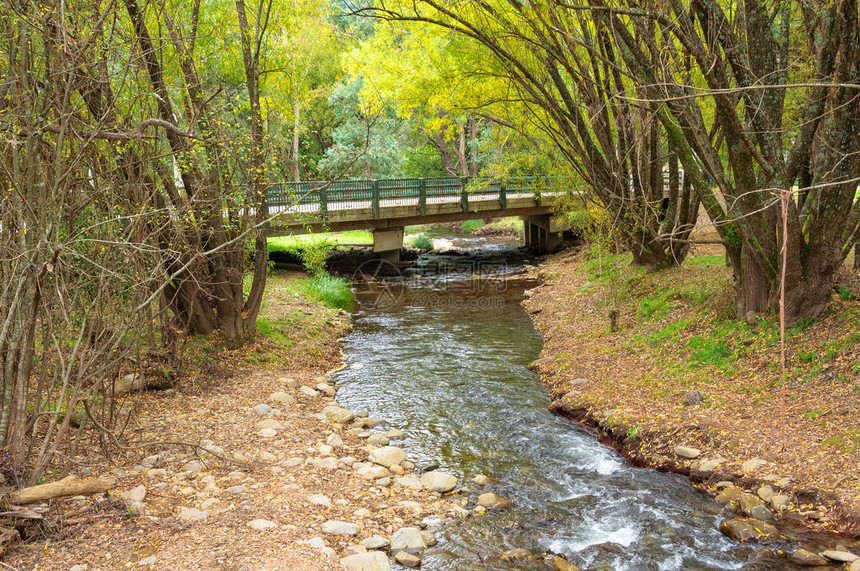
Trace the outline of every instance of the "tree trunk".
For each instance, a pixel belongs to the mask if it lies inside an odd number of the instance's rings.
[[[294,119],[292,145],[292,149],[293,177],[295,182],[301,182],[299,146],[300,140],[299,136],[300,118],[300,107],[299,102],[297,99],[294,103]]]

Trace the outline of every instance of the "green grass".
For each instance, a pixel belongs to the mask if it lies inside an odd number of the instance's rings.
[[[464,221],[461,226],[462,232],[467,234],[472,232],[483,226],[484,224],[483,220],[479,219],[473,220]]]
[[[717,339],[711,336],[694,336],[687,343],[687,348],[691,351],[690,358],[690,362],[695,365],[710,365],[725,370],[729,368],[736,358],[736,354],[723,339]]]
[[[346,278],[334,277],[326,274],[322,274],[295,281],[299,291],[311,300],[319,302],[329,307],[349,310],[353,307],[355,300],[354,295],[351,290],[351,284]]]
[[[412,247],[419,250],[428,251],[433,250],[433,243],[423,232],[412,237],[409,242]]]
[[[324,240],[336,244],[354,244],[369,245],[373,243],[373,238],[371,232],[364,230],[357,230],[338,233],[303,234],[299,235],[272,237],[267,239],[268,252],[279,251],[294,251],[302,248],[303,246]]]
[[[669,290],[665,290],[652,296],[642,300],[639,307],[639,316],[659,320],[663,318],[669,313],[672,308],[671,301],[676,292]]]

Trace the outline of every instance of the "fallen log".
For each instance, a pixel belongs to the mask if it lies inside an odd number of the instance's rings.
[[[116,478],[92,478],[83,480],[75,476],[71,475],[58,481],[20,489],[11,493],[7,501],[12,504],[29,504],[60,497],[80,495],[90,495],[104,492],[117,486],[118,482]]]
[[[162,377],[149,378],[138,374],[128,374],[106,385],[106,392],[113,395],[115,397],[119,397],[132,392],[139,392],[145,390],[164,390],[172,388],[173,384],[169,379]]]

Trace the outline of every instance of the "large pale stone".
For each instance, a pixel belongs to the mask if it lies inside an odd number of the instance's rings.
[[[337,535],[354,536],[360,532],[360,526],[351,523],[340,521],[331,520],[324,522],[321,526],[321,528],[324,533]]]
[[[443,493],[453,490],[457,485],[457,478],[452,475],[437,471],[430,471],[423,474],[420,481],[423,487],[429,491]]]
[[[383,552],[377,551],[371,552],[351,555],[342,559],[341,563],[346,571],[390,571],[391,569],[389,558]]]
[[[390,554],[393,556],[402,551],[406,551],[413,554],[420,554],[427,546],[419,528],[415,527],[404,527],[395,531],[392,535],[390,541]]]
[[[698,458],[701,454],[700,450],[695,448],[684,446],[676,446],[674,449],[675,454],[681,458],[692,459]]]
[[[354,419],[354,414],[350,411],[342,407],[334,405],[325,407],[322,411],[330,421],[342,424],[347,424]]]
[[[385,446],[372,451],[369,456],[369,460],[374,463],[389,468],[394,465],[398,465],[406,459],[406,453],[400,448],[392,446]]]

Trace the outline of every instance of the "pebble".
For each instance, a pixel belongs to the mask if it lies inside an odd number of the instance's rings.
[[[374,550],[383,549],[387,547],[390,543],[388,539],[382,536],[378,535],[374,535],[363,540],[359,543],[364,547],[369,550]]]
[[[360,526],[347,522],[332,520],[328,520],[321,525],[322,532],[329,534],[349,536],[356,536],[360,531]]]
[[[398,478],[396,478],[394,482],[397,485],[405,487],[414,490],[419,490],[423,489],[421,481],[417,476],[413,475],[408,475]]]
[[[358,473],[361,478],[367,480],[374,480],[387,477],[390,475],[388,469],[383,466],[370,466],[368,467],[363,467],[358,470]]]
[[[203,463],[197,460],[186,462],[188,463],[184,464],[182,470],[193,473],[198,473],[206,469]]]
[[[741,468],[742,472],[752,472],[762,467],[768,463],[767,461],[759,458],[753,458],[742,463]]]
[[[208,518],[208,512],[194,508],[184,508],[177,516],[177,518],[184,521],[201,520]]]
[[[482,474],[481,474],[474,476],[473,481],[474,483],[479,486],[485,486],[489,484],[490,483],[490,479],[486,476]]]
[[[333,434],[329,435],[325,443],[332,448],[335,449],[344,448],[344,442],[342,438],[336,433],[331,433]]]
[[[404,438],[404,434],[401,430],[397,429],[393,429],[382,433],[382,435],[392,440],[402,439]]]
[[[259,414],[268,414],[272,413],[272,407],[267,404],[262,403],[254,406],[253,409]]]
[[[282,391],[272,393],[269,397],[269,400],[288,405],[294,403],[295,399],[291,395],[287,393]]]
[[[774,509],[779,510],[785,509],[790,505],[791,501],[791,497],[787,495],[776,494],[771,497],[770,502]]]
[[[698,468],[700,471],[709,472],[714,470],[718,468],[725,460],[721,458],[717,458],[715,459],[710,459],[701,461]]]
[[[267,429],[276,430],[284,430],[286,427],[282,423],[275,419],[271,418],[261,421],[255,424],[255,428],[259,430]]]
[[[246,490],[245,486],[241,485],[237,485],[229,488],[226,490],[229,492],[238,494],[243,492]]]
[[[379,551],[371,551],[373,552],[351,555],[341,559],[341,563],[346,571],[391,571],[390,561],[387,556],[383,553]]]
[[[123,496],[126,499],[133,502],[141,502],[145,500],[146,494],[146,489],[143,485],[139,485],[124,493]]]
[[[860,560],[858,560],[851,563],[848,571],[860,571]]]
[[[273,429],[269,428],[264,428],[258,431],[258,435],[264,438],[271,438],[276,436],[277,435],[277,431]]]
[[[151,566],[155,564],[157,560],[158,559],[154,556],[148,556],[138,561],[138,565],[141,566]]]
[[[311,465],[318,469],[331,471],[336,470],[339,466],[339,462],[336,458],[330,457],[325,458],[313,458],[309,461]]]
[[[690,447],[684,446],[676,446],[674,449],[675,454],[681,458],[692,459],[698,458],[702,452],[698,449]]]
[[[411,568],[415,568],[419,567],[421,562],[418,557],[410,553],[403,551],[397,553],[394,557],[395,559],[400,565]]]
[[[437,545],[438,541],[435,535],[431,532],[425,530],[421,530],[421,535],[427,547],[431,547]]]
[[[772,487],[768,485],[763,485],[757,490],[757,494],[760,499],[766,502],[770,502],[775,494],[775,493]]]
[[[313,494],[307,497],[309,503],[314,505],[318,505],[330,508],[332,507],[332,503],[330,499],[326,496],[322,494]]]
[[[738,504],[742,512],[746,515],[754,519],[764,521],[771,521],[773,517],[770,511],[764,504],[760,498],[752,494],[744,492],[738,498]]]
[[[375,433],[368,437],[367,442],[369,445],[378,446],[388,446],[390,442],[390,439],[382,434]]]
[[[346,555],[353,555],[358,554],[367,553],[367,549],[360,545],[349,545],[345,550]]]
[[[270,529],[277,528],[278,524],[274,522],[268,520],[262,519],[255,519],[245,524],[250,528],[256,531],[262,531]]]
[[[350,411],[342,407],[335,405],[325,406],[322,412],[328,420],[342,424],[347,424],[354,418],[354,414]]]
[[[424,488],[432,492],[446,493],[456,488],[458,482],[456,477],[452,475],[437,471],[429,471],[422,475],[420,482]]]
[[[319,396],[318,392],[310,387],[303,385],[298,389],[300,393],[311,398]]]
[[[70,567],[69,571],[88,571],[89,567],[88,568],[88,564],[78,564],[71,567]]]
[[[326,383],[321,383],[315,386],[317,391],[330,397],[335,397],[336,393],[336,388]]]
[[[580,567],[571,563],[559,555],[552,558],[552,562],[556,570],[557,571],[583,571]]]
[[[822,557],[805,549],[799,548],[793,552],[789,558],[791,561],[799,565],[806,566],[821,566],[828,565],[828,561]]]
[[[208,445],[204,446],[204,450],[209,453],[222,456],[225,454],[225,450],[221,447],[213,444]]]

